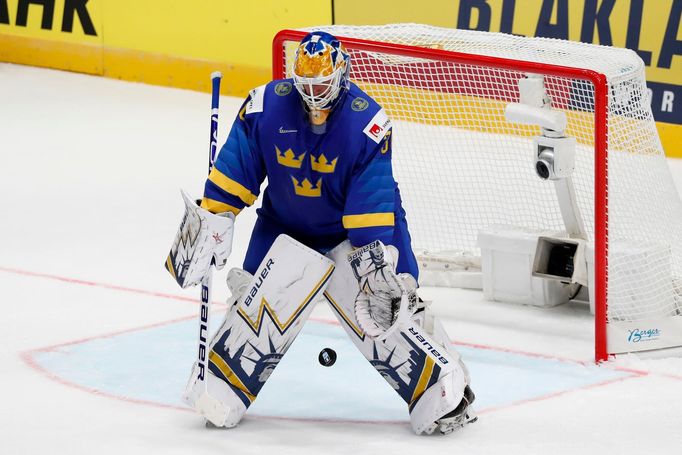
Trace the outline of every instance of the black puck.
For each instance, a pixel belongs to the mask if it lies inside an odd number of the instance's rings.
[[[323,366],[328,367],[333,366],[337,358],[337,354],[333,349],[329,348],[325,348],[320,351],[318,358],[319,363]]]

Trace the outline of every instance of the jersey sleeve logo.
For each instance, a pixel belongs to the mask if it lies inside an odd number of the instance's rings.
[[[357,97],[352,101],[351,106],[352,110],[357,112],[361,112],[365,110],[366,110],[369,105],[368,101],[365,99],[361,97]]]
[[[292,92],[292,85],[290,82],[284,81],[285,82],[280,82],[276,85],[274,89],[275,93],[279,96],[285,96]]]
[[[264,97],[265,89],[265,85],[253,89],[249,92],[250,98],[246,106],[245,114],[248,115],[249,114],[263,112]]]
[[[364,128],[363,131],[367,136],[377,144],[379,144],[383,139],[392,126],[391,121],[383,109],[380,109]]]

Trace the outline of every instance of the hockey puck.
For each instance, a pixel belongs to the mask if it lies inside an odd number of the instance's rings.
[[[320,351],[318,358],[319,363],[323,366],[328,367],[333,366],[337,358],[337,354],[333,349],[329,348],[325,348]]]

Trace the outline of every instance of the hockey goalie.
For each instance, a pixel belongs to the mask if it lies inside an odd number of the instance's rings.
[[[185,195],[186,213],[165,266],[183,287],[200,283],[213,261],[218,269],[224,266],[231,249],[233,222],[240,211],[257,199],[262,181],[268,180],[242,269],[232,269],[226,278],[232,295],[226,317],[208,348],[206,370],[194,365],[184,397],[186,402],[215,427],[235,427],[294,340],[316,302],[325,299],[356,346],[408,405],[412,428],[416,434],[450,433],[476,420],[468,372],[438,320],[431,313],[427,304],[417,297],[418,266],[411,248],[406,216],[391,165],[391,120],[378,104],[349,80],[350,57],[338,39],[325,32],[314,32],[305,36],[296,50],[293,79],[276,80],[252,90],[242,106],[205,185],[204,195],[199,205]]]

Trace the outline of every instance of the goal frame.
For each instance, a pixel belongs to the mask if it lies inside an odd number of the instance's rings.
[[[355,49],[363,51],[382,52],[408,57],[462,64],[480,65],[500,69],[542,74],[590,81],[594,87],[594,181],[595,189],[594,212],[595,230],[594,234],[595,298],[594,308],[595,314],[594,328],[595,340],[594,358],[597,363],[607,360],[609,356],[607,342],[608,274],[608,96],[608,83],[605,75],[590,69],[572,67],[450,51],[337,36],[347,49]],[[281,79],[285,77],[285,57],[284,46],[287,41],[299,42],[308,32],[286,29],[277,33],[273,39],[272,50],[272,79]]]

